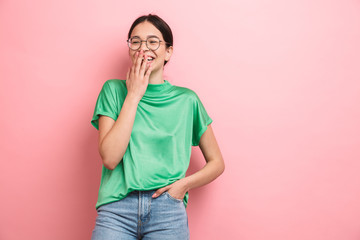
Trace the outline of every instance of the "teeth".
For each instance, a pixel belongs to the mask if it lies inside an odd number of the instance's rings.
[[[150,57],[146,58],[147,61],[153,61],[154,58]],[[145,60],[145,57],[142,59]]]

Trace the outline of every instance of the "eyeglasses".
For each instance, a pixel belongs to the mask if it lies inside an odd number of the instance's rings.
[[[141,40],[139,37],[135,36],[127,40],[128,45],[130,49],[134,50],[138,50],[141,46],[142,44],[142,42],[146,42],[146,44],[147,48],[153,51],[157,50],[159,48],[160,44],[160,42],[163,42],[168,44],[170,44],[166,42],[161,40],[157,37],[150,37],[145,40]]]

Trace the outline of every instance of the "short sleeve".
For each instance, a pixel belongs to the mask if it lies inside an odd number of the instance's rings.
[[[100,117],[100,115],[104,115],[110,117],[116,121],[118,116],[117,117],[116,108],[117,110],[116,103],[116,98],[115,98],[113,90],[111,88],[111,84],[110,86],[109,81],[106,81],[103,85],[103,86],[98,96],[95,107],[91,123],[98,131],[99,129],[99,123],[98,121]]]
[[[208,125],[212,123],[213,120],[210,118],[204,106],[199,98],[195,92],[195,99],[193,111],[193,129],[192,146],[198,146],[202,135],[206,130]]]

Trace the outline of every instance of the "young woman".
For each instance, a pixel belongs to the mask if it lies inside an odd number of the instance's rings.
[[[99,152],[103,163],[101,180],[96,208],[98,214],[92,236],[92,240],[127,239],[144,239],[179,240],[189,239],[188,219],[186,210],[189,190],[209,183],[218,177],[224,170],[224,162],[211,126],[212,121],[196,93],[190,89],[173,85],[162,77],[164,66],[169,61],[173,52],[173,37],[169,25],[156,15],[149,14],[137,18],[130,28],[128,36],[129,55],[133,64],[127,73],[126,80],[110,79],[105,82],[99,94],[91,123],[99,132]],[[185,177],[191,154],[191,146],[199,146],[207,163],[203,168],[194,174]]]

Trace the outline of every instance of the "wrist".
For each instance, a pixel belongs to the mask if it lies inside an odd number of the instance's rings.
[[[130,102],[138,104],[140,101],[142,97],[140,97],[134,94],[130,93],[128,93],[126,97],[126,100],[127,98],[129,102],[130,100]]]
[[[191,185],[189,179],[189,177],[186,177],[182,179],[183,185],[187,193],[191,188]]]

